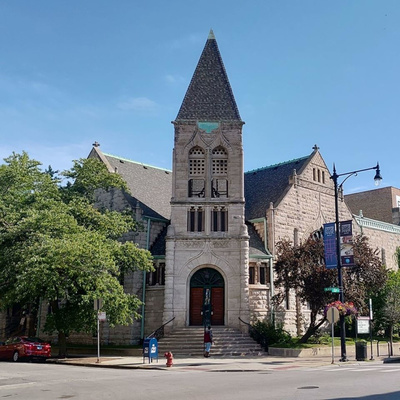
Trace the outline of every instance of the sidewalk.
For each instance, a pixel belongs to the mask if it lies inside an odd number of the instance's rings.
[[[339,362],[338,357],[332,365],[332,357],[292,358],[262,355],[259,356],[216,357],[204,358],[199,357],[183,358],[174,358],[173,367],[167,367],[165,358],[160,356],[158,360],[153,360],[150,364],[147,357],[144,361],[142,357],[115,357],[109,356],[100,358],[99,363],[96,357],[91,356],[87,357],[74,357],[63,359],[52,358],[46,361],[51,363],[105,368],[136,369],[180,370],[190,370],[223,372],[238,371],[253,371],[251,372],[274,370],[285,370],[298,368],[334,365],[338,367],[351,364],[370,363],[382,364],[384,360],[383,356],[372,361],[358,361],[351,359],[345,363]]]

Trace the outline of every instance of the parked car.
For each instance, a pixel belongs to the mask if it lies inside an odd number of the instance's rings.
[[[51,357],[51,345],[48,343],[36,337],[19,336],[8,339],[6,342],[0,342],[0,359],[9,359],[15,362],[22,358],[28,358],[32,359],[34,358],[45,359]]]

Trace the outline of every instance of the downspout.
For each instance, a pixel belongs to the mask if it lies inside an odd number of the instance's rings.
[[[142,309],[141,328],[141,332],[140,337],[143,344],[144,338],[144,334],[145,314],[145,306],[146,286],[146,270],[143,270],[143,278],[142,299]],[[146,245],[146,250],[149,250],[150,236],[150,229],[151,219],[147,217],[143,217],[143,218],[147,218],[147,224]]]
[[[275,310],[271,300],[274,295],[274,275],[273,270],[275,254],[275,244],[274,213],[274,209],[273,204],[271,201],[269,209],[271,210],[270,215],[271,225],[270,223],[271,229],[271,256],[273,256],[269,259],[270,265],[270,310],[271,308],[270,319],[272,324],[275,325]]]

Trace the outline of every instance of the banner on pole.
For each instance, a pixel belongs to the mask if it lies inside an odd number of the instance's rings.
[[[337,266],[336,243],[335,228],[335,223],[325,223],[323,233],[324,250],[325,262],[326,268],[330,269],[338,267]]]
[[[348,221],[344,221],[340,223],[340,238],[341,258],[341,262],[343,267],[348,266],[355,266],[354,259],[353,244],[352,225],[352,221],[350,220]]]

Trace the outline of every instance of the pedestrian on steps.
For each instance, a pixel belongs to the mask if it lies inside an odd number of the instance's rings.
[[[204,332],[204,349],[205,349],[204,353],[204,357],[209,357],[210,352],[213,341],[213,335],[210,324],[208,325]]]

